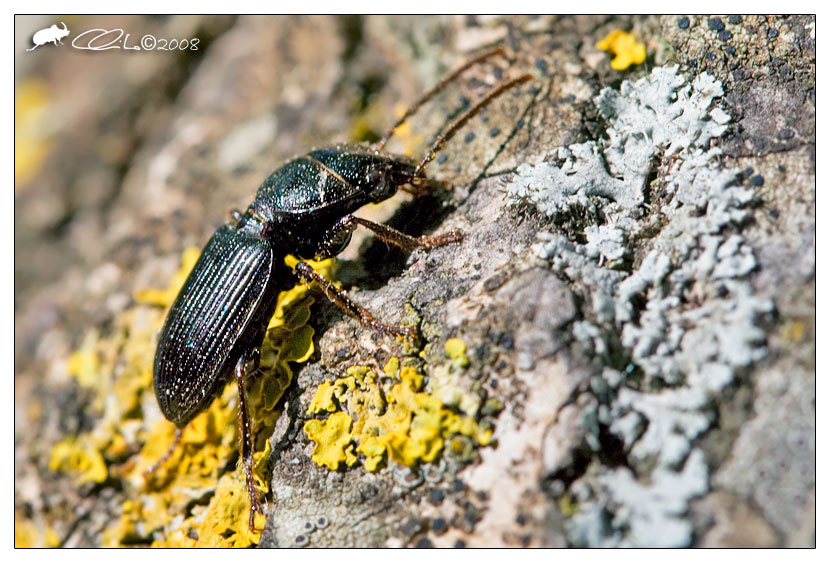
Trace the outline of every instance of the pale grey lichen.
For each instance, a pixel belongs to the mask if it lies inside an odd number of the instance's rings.
[[[581,415],[587,435],[598,432],[595,421],[609,419],[608,430],[622,441],[629,468],[600,467],[573,482],[570,491],[579,509],[565,524],[572,543],[590,546],[679,546],[691,543],[692,525],[685,516],[691,499],[708,491],[708,469],[696,440],[712,426],[715,416],[714,403],[737,372],[766,354],[759,318],[773,310],[771,301],[756,298],[746,277],[758,266],[754,254],[738,232],[751,216],[752,191],[739,185],[739,172],[720,166],[721,151],[709,143],[725,132],[731,117],[712,102],[724,93],[719,82],[704,72],[689,84],[676,67],[658,68],[637,82],[624,82],[618,91],[606,87],[594,100],[601,116],[609,123],[605,138],[558,149],[558,160],[522,165],[506,189],[512,202],[533,205],[555,220],[572,213],[605,220],[585,227],[581,237],[565,229],[541,233],[532,253],[569,279],[576,290],[585,292],[583,318],[572,324],[572,334],[604,359],[613,341],[629,354],[631,365],[625,374],[606,366],[602,374],[613,397],[605,409]],[[638,390],[626,385],[626,375],[634,370],[643,376]],[[596,439],[585,442],[594,451]]]

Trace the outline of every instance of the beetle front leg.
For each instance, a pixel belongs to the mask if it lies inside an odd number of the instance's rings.
[[[351,234],[358,225],[363,226],[372,231],[380,240],[408,251],[420,248],[433,248],[462,240],[462,232],[456,229],[440,235],[414,237],[382,224],[376,223],[351,215],[347,215],[338,221],[332,229],[326,234],[317,254],[317,258],[333,256],[338,253],[350,238]]]
[[[245,395],[245,377],[248,372],[248,364],[253,360],[255,372],[259,359],[259,351],[253,350],[242,356],[238,361],[235,367],[235,373],[238,386],[239,404],[239,415],[238,420],[241,445],[241,455],[251,507],[249,517],[249,529],[254,533],[262,531],[256,528],[254,522],[255,512],[265,515],[258,502],[253,474],[253,440],[250,420],[248,413]]]
[[[306,262],[300,261],[295,265],[294,270],[300,280],[308,283],[315,282],[320,286],[326,297],[347,313],[353,316],[362,324],[382,333],[404,336],[415,337],[416,333],[415,328],[386,324],[378,321],[370,312],[353,301],[341,290],[324,277],[315,271]]]

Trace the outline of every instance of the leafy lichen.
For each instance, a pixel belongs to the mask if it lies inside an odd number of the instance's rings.
[[[228,473],[227,469],[238,455],[237,420],[237,389],[235,381],[183,430],[182,442],[166,462],[147,478],[143,473],[163,456],[174,439],[175,426],[160,415],[155,399],[152,378],[155,338],[169,308],[200,254],[197,248],[185,250],[181,266],[166,289],[138,291],[134,296],[138,304],[116,317],[114,330],[104,338],[92,330],[69,360],[68,371],[85,387],[92,389],[96,395],[89,408],[98,421],[92,431],[65,439],[52,448],[50,469],[74,475],[79,482],[102,482],[110,478],[120,480],[127,493],[120,519],[103,533],[104,546],[147,544],[155,546],[243,547],[258,542],[258,535],[248,529],[249,501],[242,467]],[[275,407],[293,377],[289,362],[305,362],[314,351],[312,327],[307,326],[313,301],[306,286],[300,285],[280,294],[277,309],[270,322],[262,349],[260,373],[246,383],[246,394],[251,413],[254,438],[254,474],[260,491],[266,491],[270,480],[264,472],[270,449],[267,439],[280,413]],[[333,260],[311,264],[324,275],[330,274]],[[264,518],[258,514],[256,525],[262,527]]]
[[[326,420],[310,420],[303,427],[309,438],[316,443],[312,460],[333,470],[343,463],[351,467],[357,460],[354,451],[363,456],[365,470],[376,471],[385,459],[410,467],[422,462],[434,461],[447,443],[460,436],[466,436],[479,445],[488,445],[493,431],[483,429],[473,416],[457,413],[439,397],[427,391],[422,391],[425,377],[409,364],[401,367],[398,358],[392,358],[384,368],[384,374],[398,381],[384,387],[379,383],[376,374],[366,366],[353,366],[347,370],[347,376],[331,382],[325,382],[318,387],[308,409],[307,414],[332,413]],[[465,346],[462,341],[451,341],[447,351],[454,355],[451,361],[466,364]]]
[[[644,45],[636,40],[635,36],[620,29],[615,29],[609,33],[606,37],[596,43],[597,48],[615,55],[610,64],[613,69],[619,71],[627,69],[629,66],[644,63],[646,56],[646,50]]]

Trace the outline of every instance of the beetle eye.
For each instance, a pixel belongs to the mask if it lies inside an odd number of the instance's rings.
[[[377,170],[370,170],[366,175],[365,180],[366,184],[372,186],[377,185],[381,181],[383,177],[381,172]]]

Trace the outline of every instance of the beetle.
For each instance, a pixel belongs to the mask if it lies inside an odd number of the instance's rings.
[[[270,319],[275,311],[279,293],[292,287],[299,281],[317,283],[329,299],[371,329],[390,335],[415,336],[414,328],[382,323],[301,260],[292,269],[283,262],[287,254],[321,259],[335,256],[346,247],[356,226],[368,227],[381,240],[405,249],[429,248],[462,240],[458,230],[435,236],[413,237],[351,214],[365,204],[390,198],[403,186],[424,189],[438,184],[426,178],[424,168],[451,137],[501,93],[531,79],[529,74],[506,80],[492,89],[439,134],[421,162],[382,150],[396,129],[424,103],[471,65],[504,51],[499,47],[489,50],[463,65],[415,102],[377,144],[337,144],[316,149],[281,166],[263,182],[245,213],[233,212],[233,222],[224,224],[209,240],[170,309],[160,334],[154,361],[154,389],[162,414],[176,425],[176,439],[163,458],[146,471],[151,473],[168,458],[181,439],[183,428],[212,402],[233,377],[238,383],[241,454],[251,506],[249,528],[254,531],[254,512],[264,513],[258,504],[253,476],[252,437],[244,390],[245,376],[258,370],[260,349]]]

